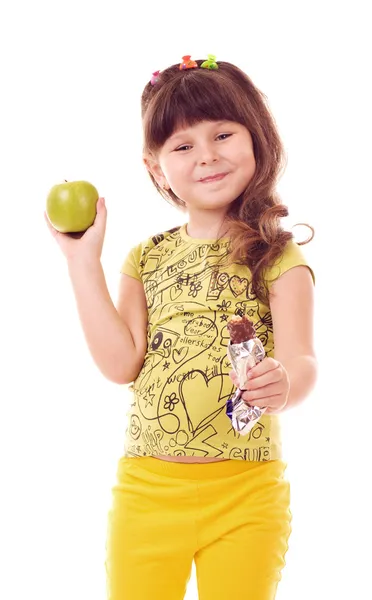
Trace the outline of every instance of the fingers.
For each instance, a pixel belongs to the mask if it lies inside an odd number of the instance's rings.
[[[265,410],[266,414],[276,414],[280,413],[286,404],[286,400],[283,399],[283,394],[274,394],[270,396],[263,398],[255,400],[247,400],[243,393],[242,398],[247,405],[251,407],[256,407],[262,410]]]
[[[259,400],[263,400],[264,402],[268,403],[269,398],[273,396],[281,395],[284,390],[275,383],[262,387],[256,390],[245,390],[242,396],[245,401],[250,404]]]
[[[247,375],[248,380],[261,376],[268,372],[272,371],[276,369],[280,366],[280,363],[271,357],[267,357],[250,369]]]
[[[282,379],[282,370],[278,368],[267,372],[262,375],[256,375],[253,377],[249,377],[248,376],[243,389],[250,390],[255,390],[269,385],[270,384],[274,384],[278,382]]]
[[[254,377],[249,377],[251,370],[248,373],[247,380],[241,388],[248,391],[252,391],[260,389],[269,385],[278,383],[282,378],[282,374],[280,369],[275,368],[275,369],[268,371],[261,375],[259,375],[256,373]],[[240,387],[238,377],[233,370],[228,373],[233,382],[236,387]]]

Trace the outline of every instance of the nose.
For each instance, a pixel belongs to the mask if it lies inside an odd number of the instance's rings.
[[[216,146],[208,143],[200,147],[198,161],[200,165],[208,165],[212,164],[218,160],[218,154]]]

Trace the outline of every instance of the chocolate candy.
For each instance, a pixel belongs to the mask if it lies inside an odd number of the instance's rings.
[[[242,317],[238,316],[233,316],[227,324],[227,327],[230,335],[230,339],[232,344],[237,344],[248,341],[256,337],[255,329],[252,321],[251,321],[245,316]]]

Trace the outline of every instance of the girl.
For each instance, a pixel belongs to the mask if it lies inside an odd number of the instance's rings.
[[[79,240],[57,232],[47,223],[65,255],[83,329],[91,355],[105,377],[119,384],[133,383],[124,455],[120,458],[108,522],[106,571],[108,600],[182,600],[194,560],[200,600],[273,600],[281,576],[291,528],[290,493],[281,452],[279,414],[306,399],[316,381],[316,362],[313,345],[313,273],[292,234],[282,228],[279,220],[289,214],[274,190],[283,164],[283,148],[265,98],[244,72],[228,62],[216,62],[212,55],[205,62],[186,55],[181,63],[155,73],[142,92],[142,112],[144,139],[144,162],[153,183],[162,196],[188,215],[187,224],[145,239],[129,253],[122,267],[116,308],[109,295],[100,261],[107,215],[103,198],[98,200],[96,221]],[[226,413],[226,403],[237,383],[226,353],[229,338],[226,322],[234,315],[248,315],[267,353],[263,361],[250,370],[243,396],[246,403],[267,409],[247,436],[236,433]]]

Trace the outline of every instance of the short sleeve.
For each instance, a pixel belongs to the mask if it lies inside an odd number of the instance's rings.
[[[123,263],[120,272],[142,281],[142,275],[144,270],[150,253],[153,248],[171,234],[179,229],[178,227],[164,233],[155,235],[145,240],[130,250]]]
[[[315,285],[315,275],[313,269],[309,264],[302,247],[292,240],[287,245],[281,257],[276,261],[272,267],[266,270],[265,277],[269,290],[274,282],[284,273],[297,266],[307,266],[310,272]]]
[[[141,281],[140,267],[140,263],[142,250],[142,243],[131,250],[126,257],[124,261],[120,270],[120,273],[128,275],[132,277]]]

